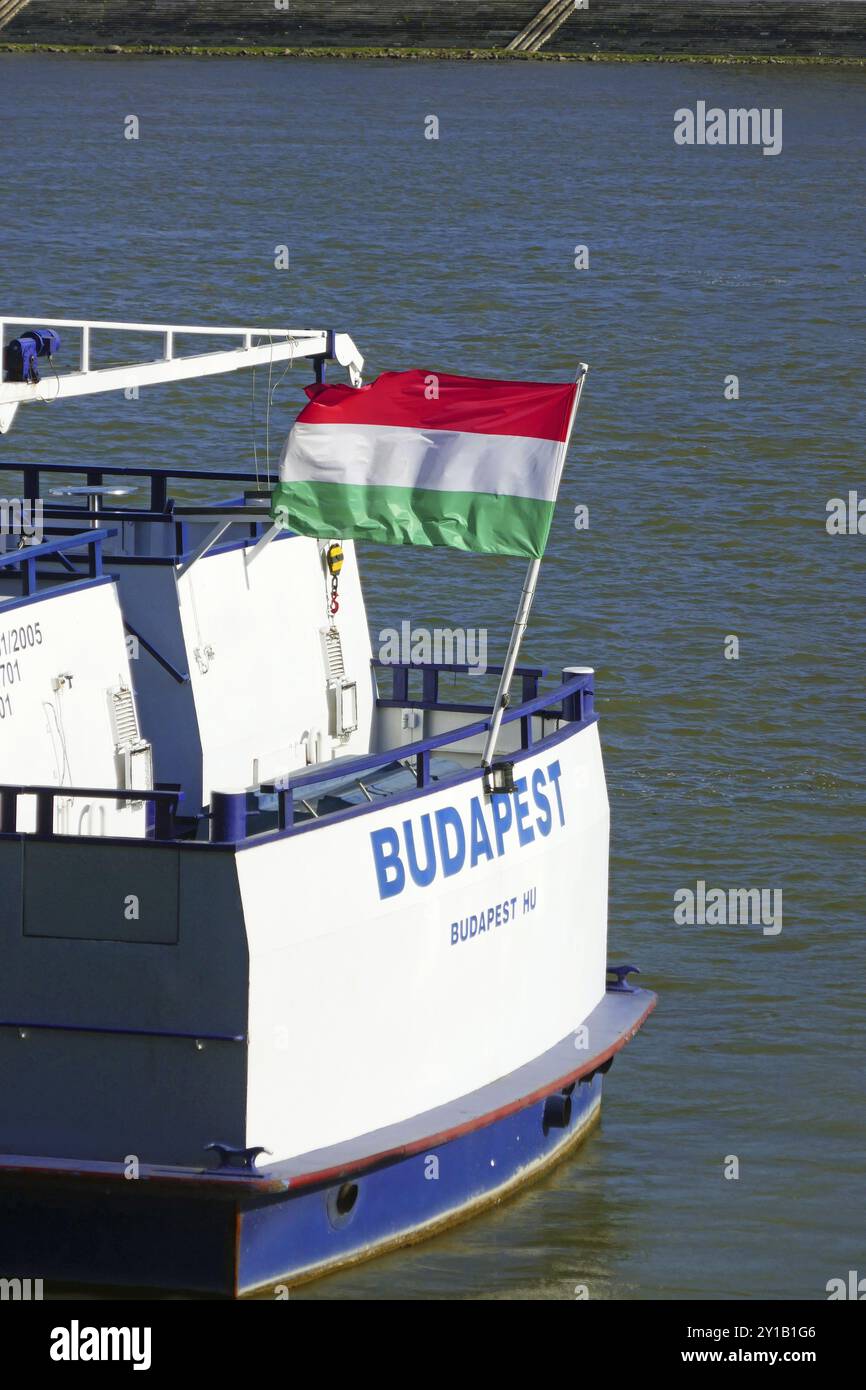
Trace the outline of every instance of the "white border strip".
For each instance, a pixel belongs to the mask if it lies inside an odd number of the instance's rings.
[[[280,465],[280,481],[419,488],[450,492],[484,493],[554,502],[562,464],[563,446],[559,441],[513,436],[378,425],[301,423],[293,426]]]

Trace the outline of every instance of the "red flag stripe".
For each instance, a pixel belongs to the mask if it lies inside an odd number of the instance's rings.
[[[306,388],[310,401],[298,417],[299,424],[348,424],[397,426],[406,428],[456,431],[492,435],[520,436],[563,442],[567,437],[577,384],[502,381],[414,370],[403,372],[384,372],[373,382],[362,387],[316,385]]]

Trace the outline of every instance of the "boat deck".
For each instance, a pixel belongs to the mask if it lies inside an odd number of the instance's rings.
[[[321,782],[305,782],[305,772],[301,772],[294,786],[294,824],[303,824],[337,813],[387,800],[392,797],[411,792],[417,785],[416,769],[411,759],[397,758],[372,770],[370,774],[351,772],[347,774],[339,771],[340,763],[354,761],[346,758],[308,769],[309,774],[319,773],[325,769],[336,774]],[[279,828],[279,794],[275,785],[247,793],[247,833],[252,836]],[[466,770],[466,762],[445,754],[432,754],[430,761],[430,783],[452,779]]]

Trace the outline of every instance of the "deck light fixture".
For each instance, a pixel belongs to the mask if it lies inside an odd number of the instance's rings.
[[[514,768],[513,762],[507,761],[500,761],[487,767],[484,774],[484,788],[487,795],[506,794],[511,794],[515,793]]]

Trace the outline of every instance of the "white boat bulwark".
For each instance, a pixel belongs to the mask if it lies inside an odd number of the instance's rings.
[[[523,698],[506,708],[441,695],[440,676],[467,670],[451,663],[382,664],[374,660],[354,545],[275,530],[255,474],[4,461],[0,471],[19,476],[23,504],[40,502],[44,537],[0,552],[0,657],[4,670],[0,765],[0,1275],[37,1267],[46,1279],[200,1290],[231,1296],[312,1276],[433,1231],[505,1195],[575,1145],[599,1113],[603,1072],[654,1006],[655,996],[607,970],[608,807],[591,668],[566,666],[551,680],[543,669],[513,665]],[[283,335],[281,351],[313,358],[321,382],[326,356],[341,361],[357,385],[362,360],[347,335]],[[194,478],[229,484],[244,495],[181,505],[171,489]],[[175,335],[193,330],[156,325],[165,346],[155,379],[176,379]],[[90,324],[74,321],[82,336],[80,372],[60,378],[62,395],[90,374]],[[256,330],[217,330],[243,336],[224,371],[259,353]],[[33,398],[9,381],[0,386],[0,412]],[[142,366],[92,371],[115,390]],[[135,484],[146,505],[117,504],[108,489]],[[213,361],[183,358],[182,376],[210,373]],[[497,764],[483,755],[501,717]],[[61,486],[84,477],[80,504]]]

